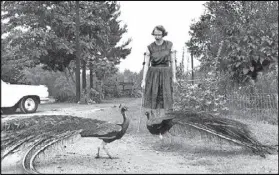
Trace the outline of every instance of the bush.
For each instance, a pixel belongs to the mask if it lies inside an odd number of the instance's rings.
[[[67,79],[65,76],[60,76],[55,80],[54,84],[53,97],[59,102],[75,102],[76,98],[75,91],[75,83],[68,80]]]
[[[120,90],[118,81],[115,80],[115,78],[111,78],[113,77],[106,79],[104,82],[103,89],[104,93],[104,97],[107,98],[114,98],[112,97],[116,98],[120,97],[120,91],[122,90]]]
[[[89,89],[88,89],[86,93],[84,89],[81,94],[81,98],[80,103],[83,104],[101,103],[101,93],[99,93],[96,89],[93,88]]]
[[[224,105],[226,104],[226,100],[224,95],[218,94],[218,89],[214,81],[205,83],[195,84],[193,85],[189,83],[191,82],[184,81],[184,83],[182,79],[182,81],[175,91],[174,98],[175,103],[175,107],[179,109],[193,109],[197,111],[206,111],[211,112],[217,114],[221,112],[223,113],[227,111],[229,109]]]
[[[194,85],[190,84],[193,82],[187,80],[185,76],[178,80],[180,84],[175,91],[174,97],[175,101],[175,108],[181,109],[190,108],[199,111],[208,111],[212,113],[224,115],[226,117],[231,116],[267,122],[274,124],[278,124],[278,66],[272,71],[260,73],[256,81],[251,80],[245,83],[240,84],[228,78],[227,74],[217,75],[220,77],[213,78],[209,72],[207,75],[207,79],[201,79],[206,76],[203,76],[198,79],[194,80]]]
[[[24,84],[41,85],[45,85],[47,86],[49,91],[49,95],[53,97],[56,101],[61,102],[74,102],[75,100],[75,84],[70,78],[66,78],[65,72],[61,72],[57,71],[57,72],[45,70],[40,67],[42,66],[35,66],[37,67],[25,69],[22,73],[24,76]]]
[[[137,89],[133,89],[132,92],[131,97],[140,98],[142,97],[142,94],[141,90]]]

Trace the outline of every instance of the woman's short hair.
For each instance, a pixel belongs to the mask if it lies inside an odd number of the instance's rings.
[[[163,38],[165,35],[166,37],[168,33],[165,28],[161,25],[156,25],[158,26],[155,26],[151,34],[154,35],[154,33],[155,29],[161,31],[162,33]]]

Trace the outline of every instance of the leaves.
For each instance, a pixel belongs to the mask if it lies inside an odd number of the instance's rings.
[[[237,62],[235,66],[237,69],[242,63],[241,62]]]
[[[187,47],[195,57],[200,57],[201,65],[202,69],[208,69],[216,72],[229,71],[233,72],[228,74],[232,76],[227,78],[232,78],[240,82],[246,78],[242,73],[246,74],[252,61],[256,61],[260,60],[261,65],[264,62],[269,64],[263,65],[270,71],[267,65],[278,63],[278,2],[259,2],[251,1],[243,3],[239,1],[211,1],[205,3],[206,11],[200,18],[200,20],[190,25],[190,33],[191,37],[186,43]],[[218,53],[221,41],[224,41],[224,47],[220,53],[220,56]],[[258,69],[250,68],[254,71],[259,71]]]
[[[75,32],[75,3],[71,1],[62,1],[58,3],[54,1],[5,1],[1,7],[3,14],[1,17],[1,26],[5,30],[1,30],[1,34],[5,34],[9,33],[8,36],[1,41],[2,61],[1,67],[5,69],[5,65],[10,64],[21,70],[25,67],[32,67],[38,64],[43,64],[45,69],[64,71],[69,66],[70,62],[76,59]],[[123,44],[116,47],[123,34],[127,32],[127,26],[120,27],[118,19],[120,12],[120,6],[114,1],[110,2],[92,1],[94,2],[84,1],[80,1],[80,41],[82,58],[86,60],[96,56],[99,51],[101,54],[95,61],[95,70],[111,70],[113,74],[116,65],[130,53],[131,48],[127,48],[130,42],[130,39]],[[99,66],[104,63],[106,57],[110,62],[107,67]],[[24,26],[27,30],[23,32],[16,28]],[[2,20],[7,20],[8,22],[4,24]],[[10,70],[6,70],[2,72],[10,72]],[[6,74],[5,76],[10,76]]]
[[[212,80],[215,78],[209,78],[206,83],[200,83],[198,86],[197,84],[193,85],[182,80],[181,86],[175,91],[174,99],[175,101],[175,106],[182,109],[189,108],[195,109],[198,111],[210,111],[216,113],[220,112],[220,110],[225,111],[227,111],[227,108],[225,108],[226,103],[226,99],[225,96],[219,94],[218,89],[216,85],[216,81]]]
[[[243,72],[245,75],[248,74],[249,70],[250,69],[244,68],[243,67]]]
[[[254,67],[250,67],[250,69],[253,73],[254,70]]]

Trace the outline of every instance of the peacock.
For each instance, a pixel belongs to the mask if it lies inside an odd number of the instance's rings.
[[[129,110],[128,109],[127,107],[122,107],[121,110],[121,112],[123,116],[123,122],[122,124],[118,124],[104,123],[100,124],[97,128],[87,129],[89,130],[84,130],[80,133],[81,137],[96,137],[102,140],[101,146],[98,147],[98,151],[96,157],[97,158],[101,157],[100,156],[100,148],[102,147],[111,160],[112,158],[112,157],[109,153],[105,146],[105,145],[123,137],[126,132],[126,131],[128,128],[130,120],[126,116],[125,111]]]
[[[152,111],[151,112],[153,118],[150,117],[150,113],[149,112],[145,112],[146,117],[147,115],[147,119],[148,119],[146,124],[147,128],[151,134],[155,135],[159,135],[160,139],[163,139],[163,137],[162,135],[166,134],[172,128],[173,124],[172,119],[174,119],[174,117],[173,116],[169,116],[157,118],[154,118],[154,115]]]
[[[115,124],[100,120],[87,118],[83,118],[69,115],[41,115],[33,116],[30,118],[20,118],[12,119],[2,122],[1,123],[1,161],[7,156],[17,151],[27,150],[33,154],[38,154],[50,146],[56,145],[65,141],[70,140],[76,139],[76,137],[95,137],[103,140],[101,144],[103,148],[109,157],[112,158],[105,146],[105,145],[123,137],[126,131],[129,126],[129,119],[126,114],[126,111],[129,109],[125,106],[120,106],[120,111],[123,117],[123,122],[120,124]],[[98,148],[97,158],[99,158],[100,145]]]
[[[147,119],[146,126],[150,133],[154,135],[158,135],[162,139],[164,134],[169,133],[172,135],[175,133],[170,130],[173,126],[175,126],[181,129],[180,131],[187,129],[192,129],[197,131],[206,136],[211,137],[216,137],[229,142],[235,144],[246,147],[252,150],[252,152],[261,156],[261,157],[265,157],[265,154],[271,154],[276,148],[272,146],[263,145],[253,136],[247,125],[235,120],[219,117],[213,115],[209,113],[203,112],[197,112],[190,110],[186,110],[184,111],[170,111],[166,113],[164,117],[157,118],[151,117],[152,113],[145,112]]]

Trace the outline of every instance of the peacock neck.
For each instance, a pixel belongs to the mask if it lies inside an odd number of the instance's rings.
[[[127,119],[125,112],[121,112],[123,117],[123,125],[126,121]]]
[[[127,129],[129,125],[129,120],[126,116],[125,112],[122,112],[123,118],[122,128],[122,132],[125,132]]]

